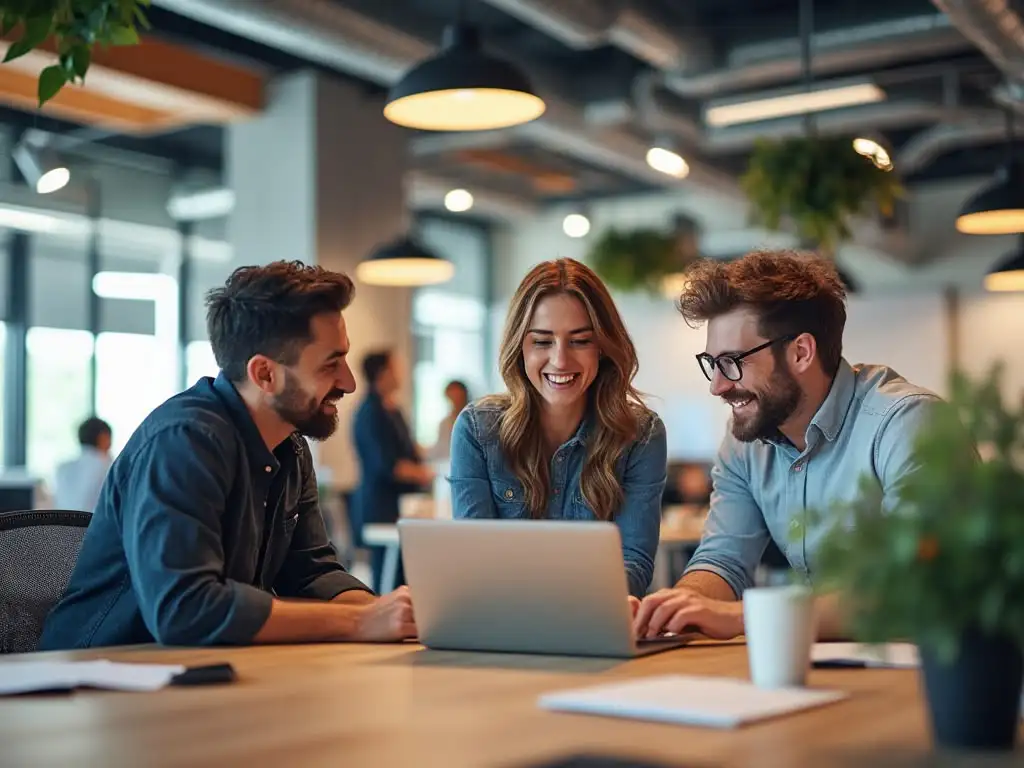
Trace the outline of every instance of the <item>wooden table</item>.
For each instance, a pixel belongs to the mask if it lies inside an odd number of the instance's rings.
[[[850,690],[852,698],[828,707],[735,730],[713,730],[546,712],[535,706],[540,693],[604,681],[667,673],[748,676],[744,644],[701,644],[633,661],[425,651],[418,645],[337,645],[181,650],[136,649],[70,654],[65,656],[192,665],[230,661],[240,676],[234,684],[202,688],[171,688],[153,693],[84,692],[0,699],[0,761],[1,765],[150,766],[461,766],[514,768],[581,753],[627,756],[675,766],[749,766],[920,765],[932,758],[916,673],[903,670],[813,670],[809,684]]]

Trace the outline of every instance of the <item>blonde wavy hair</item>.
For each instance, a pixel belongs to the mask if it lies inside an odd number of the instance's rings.
[[[597,373],[586,394],[588,401],[587,413],[592,423],[587,439],[587,454],[581,478],[582,496],[599,520],[612,520],[623,502],[623,492],[615,471],[618,459],[631,443],[646,435],[655,418],[632,383],[638,369],[636,350],[607,288],[592,270],[574,259],[560,259],[539,264],[525,276],[511,301],[500,348],[500,368],[508,393],[486,397],[484,403],[501,408],[499,438],[504,459],[523,486],[531,518],[544,517],[550,492],[549,459],[540,426],[541,398],[527,377],[523,359],[523,344],[537,303],[547,296],[563,294],[577,298],[587,311],[601,356]]]

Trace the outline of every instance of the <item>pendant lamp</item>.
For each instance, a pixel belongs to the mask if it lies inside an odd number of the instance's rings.
[[[366,259],[357,265],[355,272],[359,281],[371,285],[397,287],[423,286],[442,283],[451,279],[455,271],[451,262],[438,256],[411,237],[403,236],[378,248]]]
[[[1024,173],[1020,160],[1013,157],[1014,141],[1014,125],[1012,112],[1006,111],[1008,157],[1007,164],[998,170],[994,181],[976,193],[965,202],[956,221],[956,230],[965,234],[1000,235],[1024,232]]]
[[[384,112],[385,117],[393,123],[415,129],[437,131],[470,131],[504,128],[532,121],[545,112],[545,103],[534,91],[526,75],[509,62],[488,55],[481,49],[478,31],[472,26],[456,22],[445,29],[441,52],[437,55],[416,65],[390,90]]]
[[[986,290],[996,292],[1024,291],[1024,235],[1021,235],[1016,249],[1005,256],[990,270],[986,276],[984,283]]]

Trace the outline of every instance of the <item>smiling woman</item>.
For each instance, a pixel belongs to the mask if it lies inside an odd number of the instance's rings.
[[[594,272],[578,261],[564,259],[539,264],[524,278],[511,302],[501,345],[499,366],[509,393],[483,399],[465,409],[455,423],[452,440],[451,478],[453,515],[457,518],[507,518],[613,520],[620,530],[630,593],[642,597],[650,583],[661,520],[660,501],[666,478],[667,449],[664,427],[659,417],[645,406],[632,383],[638,368],[635,348],[607,289]]]

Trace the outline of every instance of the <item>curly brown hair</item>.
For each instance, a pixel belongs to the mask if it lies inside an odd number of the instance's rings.
[[[678,308],[689,326],[693,327],[739,308],[749,308],[757,314],[759,334],[767,340],[806,332],[814,336],[823,371],[831,377],[838,370],[842,353],[842,340],[846,319],[846,291],[833,264],[828,260],[787,250],[758,250],[732,262],[704,260],[695,263],[687,270],[685,286],[678,302]]]

